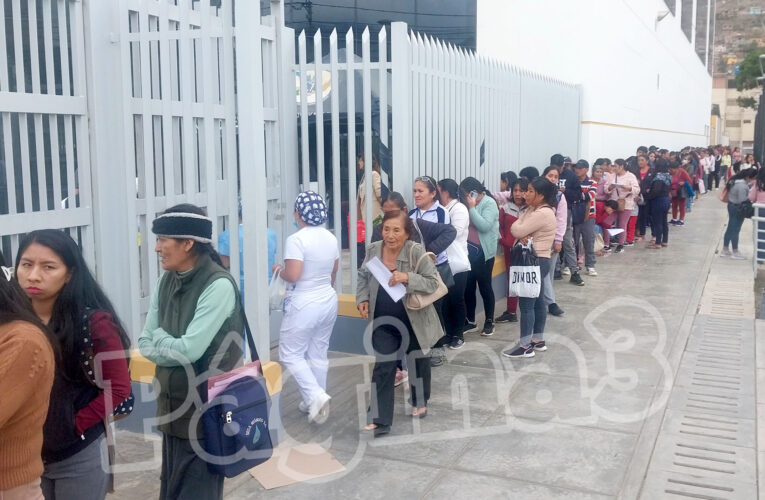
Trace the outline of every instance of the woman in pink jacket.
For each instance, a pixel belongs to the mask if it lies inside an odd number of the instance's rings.
[[[606,188],[606,192],[609,193],[610,199],[624,204],[623,210],[617,212],[617,221],[618,227],[624,230],[619,236],[618,245],[616,249],[616,253],[624,252],[623,247],[627,231],[627,226],[637,198],[640,193],[640,186],[634,174],[626,170],[626,162],[622,159],[617,159],[614,163],[614,170],[612,175],[607,179]],[[623,202],[619,202],[619,200],[624,200]]]

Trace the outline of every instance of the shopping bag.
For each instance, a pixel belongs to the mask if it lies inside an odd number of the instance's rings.
[[[270,310],[282,310],[283,304],[287,289],[287,283],[280,276],[281,267],[273,272],[272,278],[269,284],[269,306]]]
[[[718,199],[722,202],[724,203],[728,203],[729,199],[727,187],[724,187],[720,192],[718,195]]]
[[[705,194],[707,191],[703,179],[699,178],[698,181],[699,193],[701,194]]]
[[[453,276],[461,272],[470,271],[471,268],[467,252],[460,242],[455,240],[446,250],[447,253],[448,263],[451,269]]]
[[[511,251],[511,260],[512,264],[509,270],[509,281],[508,296],[512,296],[534,298],[539,296],[541,285],[541,271],[536,253],[535,253],[531,239],[528,244],[516,243]]]
[[[212,457],[207,460],[208,471],[230,478],[234,477],[269,459],[272,455],[273,447],[269,425],[269,416],[271,403],[265,379],[262,375],[258,355],[247,319],[242,310],[246,336],[252,360],[249,364],[208,380],[208,405],[201,417],[205,438],[203,442],[204,450]]]

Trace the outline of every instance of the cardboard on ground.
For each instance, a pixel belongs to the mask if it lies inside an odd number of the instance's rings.
[[[267,461],[248,471],[267,490],[311,480],[344,471],[345,467],[323,448],[315,443],[308,443],[291,446],[282,445],[274,449],[273,456]]]

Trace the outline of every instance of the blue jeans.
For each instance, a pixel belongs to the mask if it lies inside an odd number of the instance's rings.
[[[689,196],[687,199],[686,204],[686,210],[687,212],[691,210],[692,206],[692,202],[693,198]]]
[[[729,203],[727,204],[729,219],[727,228],[724,235],[724,248],[728,248],[729,243],[734,251],[738,249],[739,235],[743,222],[743,218],[738,213],[738,211],[740,204]]]
[[[545,278],[550,272],[550,259],[539,257],[539,262],[542,280],[539,296],[534,298],[519,297],[520,321],[520,333],[521,331],[520,345],[524,346],[528,346],[532,340],[539,341],[543,340],[543,336],[547,314],[547,306],[544,299]]]

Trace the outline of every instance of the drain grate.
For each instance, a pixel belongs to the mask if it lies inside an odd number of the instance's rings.
[[[696,319],[679,369],[641,493],[642,499],[671,498],[686,498],[720,500],[757,498],[756,406],[754,389],[755,371],[753,322],[744,318],[748,308],[740,282],[735,286],[719,282],[713,288],[715,297],[703,297],[701,311],[714,312],[715,316],[700,314]]]

